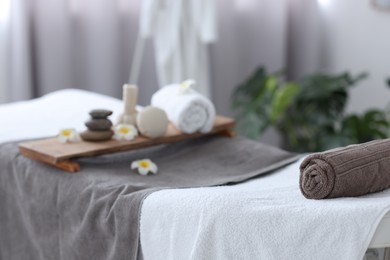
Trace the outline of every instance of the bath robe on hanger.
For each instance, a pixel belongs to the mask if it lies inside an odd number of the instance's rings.
[[[194,87],[203,94],[209,97],[211,96],[210,84],[208,48],[207,44],[216,41],[217,36],[216,23],[216,13],[215,0],[144,0],[142,4],[140,27],[140,37],[146,38],[153,37],[155,52],[157,73],[160,87],[173,83],[177,83],[190,78],[194,79],[197,83]]]

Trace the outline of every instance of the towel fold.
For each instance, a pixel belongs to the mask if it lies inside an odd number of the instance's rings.
[[[390,139],[372,141],[367,143],[348,146],[334,149],[320,153],[311,154],[304,160],[300,166],[300,188],[302,193],[306,198],[313,199],[317,199],[358,196],[383,190],[390,187]]]
[[[187,86],[183,86],[183,84],[173,84],[164,87],[155,93],[152,97],[151,104],[164,110],[167,114],[169,119],[174,125],[177,128],[183,132],[189,134],[199,131],[203,133],[206,133],[211,131],[213,127],[216,113],[214,106],[210,100],[193,89]]]

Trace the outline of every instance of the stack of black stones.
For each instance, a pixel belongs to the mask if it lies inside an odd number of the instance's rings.
[[[110,140],[115,133],[111,130],[112,122],[108,118],[112,113],[112,111],[101,109],[97,109],[93,110],[89,113],[92,118],[88,121],[85,124],[88,129],[80,134],[81,138],[85,141],[89,141],[94,142]]]

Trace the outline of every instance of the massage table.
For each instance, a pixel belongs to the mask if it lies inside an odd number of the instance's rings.
[[[55,92],[34,100],[13,103],[0,105],[0,119],[2,127],[0,129],[0,143],[27,139],[42,138],[55,135],[60,128],[69,127],[73,127],[80,131],[84,129],[84,123],[88,118],[89,111],[98,107],[112,110],[114,112],[112,117],[113,121],[119,115],[122,110],[122,102],[116,99],[94,93],[73,89],[69,89]],[[372,236],[368,248],[379,248],[390,247],[390,211],[383,216]],[[143,207],[149,206],[149,210],[153,215],[153,208],[160,202],[159,193],[163,197],[168,195],[172,191],[168,190],[154,193],[151,197],[146,199]],[[142,243],[151,243],[152,239],[142,232],[141,226],[141,246],[147,248],[150,246]],[[152,217],[143,214],[147,214],[148,209],[144,210],[141,215],[141,225],[148,223]],[[223,187],[223,192],[229,192],[237,187]],[[208,192],[221,187],[203,189],[207,197]],[[184,197],[191,189],[186,189],[182,191]],[[240,184],[235,186],[245,185],[251,185],[251,180],[248,184]],[[175,194],[181,191],[175,190]],[[182,201],[177,204],[181,205]],[[152,246],[150,250],[154,250]],[[189,196],[193,195],[187,194]]]

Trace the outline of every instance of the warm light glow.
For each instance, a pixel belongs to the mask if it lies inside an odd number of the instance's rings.
[[[318,0],[318,3],[322,6],[329,6],[329,5],[331,2],[331,0]]]
[[[0,24],[4,24],[8,22],[10,10],[10,6],[11,0],[0,0]]]

